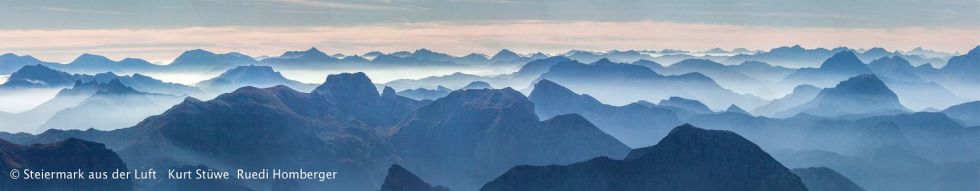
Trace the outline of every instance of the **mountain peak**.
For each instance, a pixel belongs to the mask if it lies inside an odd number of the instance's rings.
[[[215,55],[215,53],[206,50],[200,49],[192,49],[194,50],[189,50],[182,53],[181,55],[195,56],[206,55]]]
[[[388,169],[388,173],[381,187],[381,191],[447,191],[450,189],[440,186],[433,186],[426,182],[416,175],[405,169],[399,165],[395,164]]]
[[[138,58],[134,58],[128,57],[118,61],[121,63],[134,63],[138,62],[143,63],[149,63],[149,62],[143,59]]]
[[[462,106],[477,108],[517,108],[519,111],[533,114],[533,106],[526,96],[509,87],[502,89],[480,89],[458,90],[452,92],[448,95],[441,99],[436,100],[433,104],[444,102],[443,104]]]
[[[392,88],[388,86],[385,86],[381,94],[384,97],[392,96],[396,95],[396,91]]]
[[[224,72],[216,78],[221,79],[225,79],[233,81],[245,81],[262,79],[263,80],[273,79],[277,80],[282,79],[286,79],[278,72],[273,70],[273,68],[269,66],[262,66],[248,65],[246,66],[238,66]]]
[[[462,58],[475,59],[487,59],[486,56],[486,55],[478,53],[471,53],[467,55]]]
[[[302,61],[331,61],[337,58],[332,57],[321,51],[315,47],[311,47],[310,49],[303,51],[288,51],[284,53],[280,56],[275,59],[299,59]]]
[[[869,92],[867,93],[876,92],[891,92],[887,86],[876,76],[873,74],[865,74],[849,78],[849,79],[841,82],[832,89],[841,90],[846,90],[858,92]]]
[[[413,54],[428,53],[436,53],[432,51],[425,48],[419,48],[421,49],[417,49],[414,53],[413,51]]]
[[[905,63],[909,63],[908,65],[911,66],[911,64],[906,59],[900,56],[894,55],[896,56],[884,57],[877,59],[878,60],[888,60],[896,62]]]
[[[41,64],[36,64],[34,65],[27,65],[19,69],[18,71],[14,72],[14,74],[19,73],[31,73],[39,71],[49,72],[50,71],[57,71]]]
[[[796,93],[800,93],[812,91],[817,91],[821,89],[817,87],[812,85],[807,84],[803,84],[795,87],[794,87],[793,91],[794,95]]]
[[[916,82],[923,81],[915,72],[915,67],[911,65],[911,63],[905,59],[899,56],[887,56],[871,61],[867,66],[872,69],[876,75],[880,75],[884,78],[893,80],[910,81]]]
[[[891,53],[885,49],[881,47],[874,47],[865,51],[865,54],[872,53],[876,54],[885,53]]]
[[[533,89],[531,93],[531,97],[534,97],[535,94],[546,93],[551,96],[546,97],[554,97],[577,96],[579,95],[565,87],[546,79],[542,79],[535,84]]]
[[[672,96],[667,99],[660,101],[657,105],[661,106],[674,107],[687,110],[692,112],[699,113],[711,113],[712,111],[705,105],[699,101],[690,99],[681,98],[681,97]]]
[[[314,92],[324,95],[328,95],[340,98],[356,99],[374,98],[380,96],[375,86],[365,73],[361,72],[356,73],[350,73],[332,74],[328,76],[324,84],[317,87]]]
[[[842,51],[835,54],[823,62],[819,69],[824,70],[842,72],[871,73],[870,69],[851,51]]]
[[[200,49],[196,49],[192,50],[186,51],[176,58],[170,65],[177,66],[192,66],[196,65],[207,66],[221,66],[230,68],[231,66],[248,64],[257,62],[254,58],[237,52],[231,52],[223,54],[215,54],[215,53]]]
[[[107,60],[109,59],[104,56],[98,55],[86,53],[84,53],[75,59],[107,59]]]
[[[189,50],[184,52],[181,54],[176,58],[175,59],[172,64],[182,64],[186,62],[187,63],[194,63],[198,62],[197,59],[206,59],[210,57],[216,56],[216,54],[202,49],[192,49],[194,50]]]
[[[882,57],[878,59],[871,61],[868,65],[873,68],[876,67],[883,67],[899,69],[903,69],[910,70],[914,69],[914,66],[907,60],[899,56],[889,56],[891,57],[885,56],[887,57]]]
[[[501,61],[512,61],[520,57],[521,56],[509,50],[505,49],[501,49],[500,51],[493,55],[490,59],[492,61],[496,61],[494,62]]]
[[[613,62],[607,58],[602,58],[598,60],[592,63],[592,64],[596,65],[613,64],[618,64],[614,62]]]
[[[726,112],[735,113],[745,114],[749,114],[749,113],[736,105],[732,104],[726,110]]]
[[[961,78],[967,82],[976,82],[980,80],[976,75],[979,70],[980,72],[980,44],[967,53],[962,55],[950,57],[946,65],[942,67],[942,70],[946,71],[957,78]]]
[[[722,153],[737,153],[746,154],[739,150],[756,152],[770,159],[774,160],[759,147],[755,144],[739,135],[730,131],[724,130],[710,130],[699,128],[686,123],[672,129],[660,142],[653,146],[643,148],[635,149],[627,156],[625,160],[635,160],[643,158],[647,158],[664,157],[650,154],[652,153],[665,153],[681,155],[714,155]],[[730,156],[734,158],[739,156]],[[681,156],[672,156],[675,157],[683,157]]]
[[[106,57],[100,55],[96,55],[86,53],[81,55],[71,62],[69,63],[72,64],[104,64],[113,63],[115,62]]]
[[[76,79],[72,74],[52,69],[44,65],[38,64],[33,65],[25,65],[10,75],[7,82],[2,85],[6,86],[13,82],[18,82],[23,84],[12,85],[14,86],[32,86],[39,85],[45,87],[49,87],[70,86]]]
[[[69,92],[67,93],[78,92],[103,92],[109,94],[139,94],[141,93],[121,83],[121,81],[117,78],[115,78],[106,83],[101,83],[94,80],[88,82],[84,82],[80,80],[76,80],[72,88],[63,90],[63,92]]]
[[[668,67],[675,68],[686,68],[702,70],[724,70],[726,66],[720,63],[715,62],[707,59],[701,59],[693,58],[691,59],[686,59],[671,65]]]
[[[602,157],[569,165],[525,166],[515,167],[485,185],[482,190],[486,191],[505,190],[775,190],[798,191],[807,190],[801,180],[757,145],[739,135],[729,131],[701,129],[688,124],[673,128],[657,145],[632,150],[624,160],[614,160],[606,157]]]
[[[807,113],[820,116],[830,117],[853,114],[885,114],[908,111],[900,102],[897,95],[892,91],[878,78],[872,74],[865,74],[852,77],[846,80],[839,82],[834,88],[827,88],[820,91],[815,98],[803,104],[778,113],[777,116],[789,117],[797,115],[801,113]]]
[[[489,83],[482,81],[474,81],[470,83],[461,88],[462,89],[494,89]]]

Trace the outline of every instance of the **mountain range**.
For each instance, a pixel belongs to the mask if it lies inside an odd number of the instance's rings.
[[[785,78],[784,81],[796,82],[814,85],[820,87],[825,87],[851,77],[864,74],[870,74],[874,73],[851,51],[841,51],[828,58],[817,68],[802,68],[796,71]]]
[[[618,140],[602,131],[580,115],[572,114],[555,116],[541,121],[534,112],[534,104],[523,95],[512,89],[481,89],[459,90],[422,107],[415,111],[411,118],[395,127],[396,132],[392,136],[392,141],[396,151],[405,160],[403,164],[428,181],[455,189],[474,190],[484,183],[515,165],[528,164],[546,165],[551,164],[566,164],[600,156],[624,158],[629,148]]]
[[[245,87],[207,101],[188,98],[159,115],[149,117],[132,127],[108,131],[91,130],[49,130],[32,138],[20,139],[26,142],[42,142],[70,137],[77,137],[106,143],[108,147],[117,151],[128,166],[135,168],[173,168],[199,164],[218,169],[249,168],[286,168],[329,169],[344,172],[349,179],[335,184],[297,183],[284,183],[243,184],[249,188],[274,187],[290,190],[302,190],[318,188],[372,189],[381,183],[384,166],[398,160],[411,169],[420,169],[419,175],[438,184],[466,190],[476,188],[508,168],[520,164],[566,164],[599,156],[624,157],[629,148],[600,130],[578,115],[561,115],[540,122],[534,113],[533,104],[513,89],[484,89],[458,90],[445,97],[424,105],[417,101],[395,95],[394,90],[387,88],[380,95],[365,73],[330,75],[324,84],[309,93],[298,92],[285,86],[265,88]],[[273,158],[247,156],[282,156]],[[425,152],[442,153],[434,156]],[[469,157],[473,160],[458,160]]]
[[[941,111],[943,113],[947,115],[952,118],[956,119],[962,122],[966,126],[980,126],[980,118],[976,117],[980,114],[980,101],[974,101],[952,106]]]
[[[656,145],[632,150],[625,159],[619,160],[602,157],[569,165],[553,166],[518,166],[483,186],[482,191],[501,190],[807,190],[802,180],[753,143],[732,132],[700,129],[686,124],[675,128]]]
[[[0,112],[0,145],[5,169],[24,166],[47,168],[106,166],[126,168],[184,169],[209,168],[226,170],[272,168],[340,171],[342,176],[328,183],[299,181],[217,181],[211,182],[163,181],[112,182],[104,185],[80,183],[81,190],[380,190],[727,190],[976,190],[980,166],[980,124],[977,120],[976,84],[969,72],[979,64],[980,47],[955,57],[939,68],[921,61],[946,58],[922,56],[930,53],[922,49],[917,54],[880,49],[805,49],[797,46],[757,52],[713,50],[703,52],[661,51],[572,51],[552,57],[539,53],[523,55],[505,49],[492,56],[473,54],[460,57],[427,49],[358,55],[328,54],[314,48],[258,59],[237,53],[217,54],[201,50],[187,51],[177,66],[148,64],[147,71],[222,74],[193,86],[165,82],[130,70],[149,63],[135,59],[115,60],[86,53],[68,64],[46,63],[29,56],[0,55],[0,68],[20,65],[0,87],[0,97],[42,89],[61,90],[48,101],[22,112]],[[288,79],[276,70],[316,71],[333,69],[368,72],[327,75],[321,85],[304,84]],[[463,69],[449,75],[397,80],[376,85],[367,74],[383,76],[403,69],[445,71]],[[0,181],[2,187],[27,190],[68,189],[65,184],[28,184],[7,180]],[[806,68],[785,67],[785,62],[798,62]]]
[[[0,113],[0,126],[9,127],[3,131],[12,132],[42,132],[47,129],[81,129],[94,128],[106,130],[131,126],[149,116],[163,111],[170,105],[177,103],[181,99],[177,96],[140,92],[124,85],[117,78],[105,83],[101,83],[94,80],[87,82],[75,81],[74,86],[60,91],[51,99],[29,110],[16,113]],[[100,113],[104,115],[92,115],[92,113]]]
[[[220,169],[253,168],[309,169],[332,170],[344,172],[348,178],[333,184],[318,184],[314,182],[269,182],[257,185],[249,184],[244,185],[254,189],[258,187],[277,187],[289,190],[304,190],[320,188],[368,189],[381,184],[379,173],[383,171],[383,164],[393,161],[395,157],[381,135],[373,128],[381,128],[393,125],[417,106],[415,101],[392,94],[379,94],[370,81],[363,73],[349,74],[330,75],[325,83],[310,93],[302,93],[281,85],[267,88],[244,87],[207,101],[188,98],[159,115],[149,117],[132,127],[109,131],[62,131],[50,130],[40,135],[38,139],[66,136],[81,137],[106,143],[114,150],[118,151],[127,165],[136,168],[153,168],[162,169],[201,164]],[[281,156],[277,157],[253,157],[249,156]]]
[[[278,85],[284,85],[297,90],[305,92],[311,91],[315,86],[288,79],[284,77],[281,73],[274,71],[272,67],[266,66],[261,66],[250,65],[246,66],[238,66],[222,73],[218,76],[204,81],[198,82],[195,86],[203,90],[211,92],[228,92],[245,86],[264,87],[270,87]]]
[[[879,79],[874,75],[860,75],[841,82],[835,87],[821,90],[813,100],[803,104],[775,114],[783,117],[793,116],[802,113],[832,117],[846,115],[867,115],[901,113],[909,110],[900,103],[897,95],[892,91]]]
[[[233,68],[237,66],[254,64],[258,62],[258,61],[251,57],[240,53],[234,52],[219,54],[200,49],[195,49],[184,52],[176,58],[167,66],[173,70],[184,71],[206,71],[211,72],[224,71]]]
[[[35,65],[50,65],[55,63],[41,61],[29,55],[18,55],[10,53],[5,53],[7,54],[0,55],[0,74],[9,74],[18,70],[26,66]]]
[[[434,89],[427,89],[423,88],[409,89],[396,92],[397,95],[417,100],[433,100],[444,97],[453,91],[448,88],[442,86],[438,86]]]
[[[750,54],[739,54],[731,57],[724,61],[726,63],[739,63],[747,61],[760,61],[770,63],[777,63],[782,66],[786,67],[795,68],[816,67],[817,63],[831,57],[835,54],[846,51],[853,52],[857,52],[857,50],[844,47],[829,49],[822,48],[808,49],[804,48],[799,45],[786,46],[775,48],[767,51]],[[917,65],[929,63],[944,63],[946,58],[941,58],[925,56],[918,54],[906,54],[896,51],[891,52],[879,47],[862,51],[857,57],[866,62],[883,57],[899,56],[905,59],[910,60]]]
[[[752,110],[752,113],[767,116],[771,116],[778,112],[783,111],[792,107],[798,106],[810,101],[811,100],[816,97],[816,95],[823,89],[810,85],[800,85],[795,87],[791,93],[781,98],[776,99],[765,105],[759,107]]]
[[[657,138],[665,136],[670,128],[682,124],[677,116],[670,110],[657,107],[652,107],[638,103],[634,103],[624,106],[613,106],[604,104],[588,95],[580,95],[554,82],[545,79],[537,82],[528,98],[534,105],[535,112],[539,118],[547,118],[567,114],[577,114],[581,115],[601,129],[633,148],[652,145]]]
[[[563,85],[574,91],[588,94],[607,103],[614,104],[625,104],[643,100],[658,100],[676,96],[694,98],[713,108],[724,108],[731,104],[753,107],[763,104],[763,100],[757,97],[736,93],[722,87],[709,77],[699,73],[688,73],[680,75],[673,75],[667,76],[661,75],[646,67],[629,64],[615,63],[605,59],[589,64],[573,62],[563,62],[553,65],[548,72],[541,75],[539,79],[546,79]],[[635,92],[626,96],[619,92]]]
[[[111,72],[99,73],[94,75],[80,74],[71,74],[50,68],[44,65],[29,65],[21,68],[14,72],[6,82],[0,85],[0,91],[16,89],[43,88],[64,88],[73,86],[76,81],[81,81],[86,82],[94,80],[98,82],[105,83],[115,80],[119,80],[122,84],[144,92],[178,95],[196,95],[202,92],[197,88],[181,84],[167,82],[137,73],[132,75],[120,76]]]

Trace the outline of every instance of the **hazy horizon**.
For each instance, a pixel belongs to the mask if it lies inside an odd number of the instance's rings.
[[[634,49],[647,50],[664,48],[694,50],[746,48],[754,50],[799,44],[805,47],[837,47],[864,48],[881,47],[891,50],[907,50],[919,47],[952,53],[965,51],[980,43],[980,19],[977,10],[980,6],[979,1],[943,1],[891,3],[821,1],[813,2],[790,2],[763,0],[738,2],[694,1],[623,1],[604,3],[581,1],[564,2],[546,1],[366,1],[262,0],[240,2],[222,1],[143,1],[135,2],[106,0],[91,2],[69,2],[47,1],[9,2],[0,9],[0,15],[10,19],[0,23],[0,52],[32,55],[46,61],[68,62],[83,53],[100,54],[116,60],[128,57],[142,58],[155,63],[167,63],[184,51],[197,48],[220,52],[238,52],[255,56],[273,56],[302,47],[317,47],[327,53],[359,54],[370,51],[392,51],[425,48],[457,55],[475,52],[489,54],[505,48],[522,53],[542,52],[554,54],[573,49],[595,51]]]

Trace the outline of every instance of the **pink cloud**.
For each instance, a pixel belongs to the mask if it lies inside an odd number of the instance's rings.
[[[44,60],[67,62],[82,53],[102,54],[114,59],[136,57],[167,63],[185,50],[200,48],[220,52],[234,51],[252,55],[277,55],[285,51],[316,47],[331,53],[357,54],[377,50],[386,52],[427,48],[459,55],[474,52],[491,54],[503,47],[520,52],[535,52],[558,53],[573,49],[595,50],[628,49],[660,49],[664,48],[702,50],[716,47],[733,48],[767,49],[785,45],[800,44],[806,47],[829,47],[845,46],[856,48],[884,47],[891,50],[905,50],[921,46],[932,49],[964,52],[980,43],[980,28],[897,28],[875,29],[759,27],[707,24],[692,24],[648,21],[640,22],[573,22],[523,21],[473,24],[469,23],[414,23],[390,25],[311,27],[205,27],[158,29],[89,29],[67,30],[0,30],[0,51],[34,55]]]

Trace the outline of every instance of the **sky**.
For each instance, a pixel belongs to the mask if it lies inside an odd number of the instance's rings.
[[[48,61],[67,62],[83,53],[101,54],[116,60],[132,56],[160,63],[169,62],[183,51],[200,48],[217,52],[239,52],[255,56],[274,56],[290,50],[304,50],[314,46],[328,53],[359,54],[375,50],[387,52],[424,48],[460,55],[473,52],[491,54],[503,48],[523,53],[542,52],[553,54],[575,49],[600,51],[634,49],[648,50],[665,48],[693,50],[745,48],[766,50],[775,47],[799,44],[805,47],[839,47],[863,48],[882,47],[892,50],[906,50],[918,47],[950,52],[964,52],[980,43],[980,0],[943,0],[923,1],[901,0],[818,0],[808,1],[762,0],[729,1],[713,0],[662,0],[640,1],[618,0],[597,1],[450,0],[387,0],[365,1],[291,0],[255,0],[235,1],[223,0],[65,1],[22,1],[0,0],[0,53],[28,54]]]

